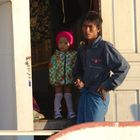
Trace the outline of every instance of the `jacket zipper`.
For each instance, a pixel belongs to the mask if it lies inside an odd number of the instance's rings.
[[[64,55],[64,86],[66,83],[66,55]]]

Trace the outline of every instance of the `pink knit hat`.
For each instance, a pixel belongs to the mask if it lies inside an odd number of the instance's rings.
[[[56,43],[58,44],[60,38],[63,37],[67,38],[68,42],[69,40],[70,46],[72,46],[74,42],[74,38],[73,37],[72,32],[64,31],[60,32],[59,32],[56,37]]]

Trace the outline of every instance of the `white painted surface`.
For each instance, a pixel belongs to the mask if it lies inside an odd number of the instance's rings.
[[[31,59],[27,59],[31,56],[30,47],[30,28],[29,15],[29,1],[27,0],[13,0],[12,2],[7,0],[0,0],[0,70],[0,125],[0,129],[3,130],[33,130],[33,120],[32,97],[32,86],[29,86],[29,79],[31,82]]]
[[[140,112],[139,108],[140,98],[140,71],[139,73],[140,65],[140,33],[139,35],[140,29],[140,23],[139,25],[140,17],[140,1],[138,0],[133,1],[131,0],[109,0],[107,1],[101,1],[101,5],[103,21],[103,38],[113,43],[114,44],[116,49],[119,50],[122,55],[126,58],[130,65],[131,66],[128,74],[124,82],[115,91],[111,92],[110,91],[111,99],[111,100],[108,112],[106,116],[106,121],[139,121],[140,119]]]
[[[34,140],[34,137],[32,136],[18,136],[17,135],[16,140]]]
[[[82,140],[136,140],[140,139],[139,133],[140,129],[140,127],[134,127],[136,128],[130,127],[122,127],[118,128],[114,127],[98,127],[94,128],[86,128],[81,130],[77,130],[72,132],[67,133],[64,135],[60,137],[53,139],[56,140],[73,140],[77,139]]]
[[[0,140],[34,140],[34,137],[32,136],[12,136],[8,135],[10,136],[0,136]]]
[[[39,130],[29,131],[25,131],[11,130],[0,130],[0,136],[5,136],[3,135],[8,136],[35,136],[33,135],[38,136],[47,136],[54,135],[52,134],[62,131],[60,130]]]
[[[53,135],[49,138],[47,140],[82,140],[139,140],[140,138],[139,132],[140,130],[140,125],[138,125],[135,123],[137,125],[133,125],[133,123],[121,123],[123,124],[122,126],[119,122],[117,123],[112,123],[108,122],[104,124],[105,123],[98,123],[88,122],[90,123],[85,123],[73,126],[65,129],[58,133]]]
[[[33,85],[29,86],[29,81],[32,85],[31,75],[31,55],[30,36],[30,21],[29,4],[29,0],[13,0],[12,5],[12,15],[13,23],[12,21],[13,29],[14,49],[14,63],[15,71],[16,91],[17,115],[17,129],[20,130],[33,130],[33,117],[32,98],[32,86]]]
[[[13,53],[14,55],[13,41],[12,22],[11,3],[9,2],[5,3],[1,3],[0,6],[0,129],[17,129],[17,122],[16,101],[15,77],[14,62],[14,58]]]
[[[15,136],[0,136],[0,140],[17,140]]]

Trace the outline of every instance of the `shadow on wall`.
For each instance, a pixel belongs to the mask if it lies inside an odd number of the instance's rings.
[[[134,104],[130,106],[132,115],[133,115],[134,119],[134,121],[139,121],[140,119],[140,114],[139,109],[140,111],[140,105],[138,104]]]

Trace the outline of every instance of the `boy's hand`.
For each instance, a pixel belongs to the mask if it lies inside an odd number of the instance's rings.
[[[79,78],[74,82],[75,84],[75,85],[78,89],[82,89],[84,86],[83,80],[82,82]]]
[[[106,96],[107,90],[106,90],[101,86],[100,86],[97,91],[98,93],[99,91],[99,95],[100,94],[103,101],[107,100],[106,99]]]

